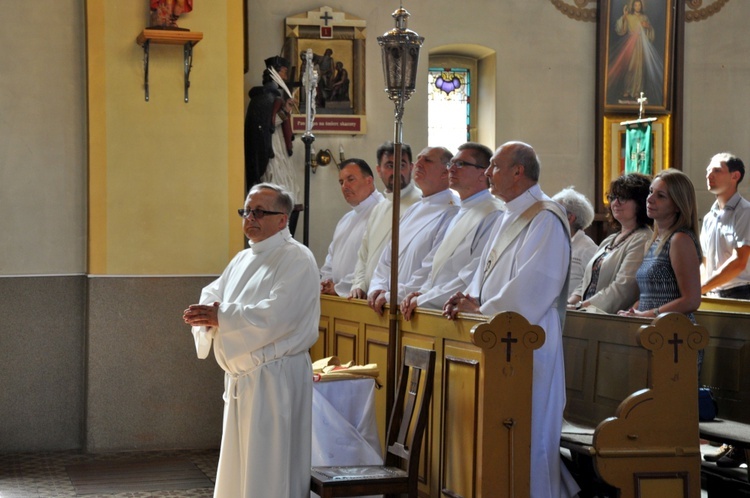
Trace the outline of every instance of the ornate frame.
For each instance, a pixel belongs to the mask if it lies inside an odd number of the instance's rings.
[[[346,13],[325,6],[318,9],[294,15],[286,18],[286,36],[284,46],[284,56],[292,63],[291,74],[295,79],[300,80],[301,56],[309,47],[317,54],[323,54],[328,47],[333,50],[334,61],[344,63],[344,67],[349,68],[351,113],[330,113],[323,109],[318,109],[313,128],[313,133],[338,134],[349,134],[353,135],[366,133],[365,76],[365,57],[366,21]],[[292,128],[294,132],[305,132],[305,114],[294,114],[292,118]],[[305,109],[301,102],[300,108]]]
[[[633,116],[621,115],[616,116],[605,116],[603,122],[603,137],[602,178],[601,191],[602,199],[606,199],[607,192],[611,181],[622,175],[621,162],[623,158],[625,127],[619,123],[629,120]],[[671,128],[670,115],[662,115],[652,123],[652,130],[654,149],[654,174],[671,167],[670,155],[669,153],[672,139],[670,133]]]
[[[660,62],[662,66],[660,79],[649,79],[646,75],[641,89],[648,100],[646,110],[650,112],[670,112],[672,108],[672,70],[675,29],[674,13],[676,0],[601,0],[601,23],[600,28],[603,32],[604,46],[599,47],[603,52],[600,81],[603,86],[604,112],[620,112],[637,111],[639,105],[634,101],[639,95],[623,97],[623,93],[628,94],[631,90],[621,84],[623,77],[611,73],[618,67],[626,66],[623,57],[618,58],[618,53],[623,55],[626,49],[621,51],[627,38],[616,34],[616,24],[623,16],[624,8],[632,6],[634,1],[640,1],[645,15],[653,28],[654,40],[645,46],[641,54],[643,72],[646,72],[647,61]],[[633,74],[629,67],[620,72]],[[649,49],[653,49],[656,53],[649,57]]]

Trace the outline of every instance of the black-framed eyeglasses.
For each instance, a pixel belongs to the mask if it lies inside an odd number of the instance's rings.
[[[486,169],[486,167],[481,165],[461,160],[452,160],[447,163],[447,168],[452,168],[450,167],[454,166],[458,169],[460,169],[464,167],[465,166],[471,166],[476,168],[485,169]]]
[[[261,219],[268,215],[279,215],[286,214],[282,212],[270,211],[258,208],[254,209],[238,209],[238,214],[243,218],[248,219],[252,213],[253,218],[257,219]]]
[[[618,195],[608,195],[607,198],[608,202],[611,204],[616,200],[618,200],[621,204],[626,202],[627,201],[631,199],[621,195],[617,196]]]

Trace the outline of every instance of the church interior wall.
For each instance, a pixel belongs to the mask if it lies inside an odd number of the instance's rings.
[[[182,57],[159,46],[151,50],[151,102],[144,103],[142,53],[134,39],[146,23],[147,2],[52,0],[25,2],[1,0],[0,32],[9,49],[0,53],[0,200],[5,212],[0,218],[0,292],[7,297],[0,306],[7,318],[0,354],[0,372],[8,385],[0,393],[0,425],[0,451],[83,448],[98,450],[217,445],[220,432],[221,374],[212,359],[197,361],[188,331],[179,318],[183,307],[196,299],[202,286],[243,246],[235,209],[241,201],[241,127],[249,88],[259,83],[265,58],[281,51],[284,17],[323,5],[305,0],[251,2],[247,23],[249,71],[242,76],[238,29],[224,29],[241,6],[240,0],[217,4],[200,1],[182,23],[207,35],[196,47],[188,105],[182,102]],[[425,73],[431,47],[472,42],[495,51],[479,63],[479,70],[494,75],[492,86],[481,88],[477,104],[494,111],[480,117],[479,139],[493,148],[512,138],[533,144],[542,159],[542,186],[549,195],[571,184],[589,196],[594,197],[594,158],[595,24],[568,19],[547,0],[481,1],[459,7],[447,0],[415,0],[404,5],[412,14],[408,26],[426,38],[419,73]],[[733,0],[711,18],[686,25],[683,166],[697,188],[700,214],[708,209],[712,200],[702,177],[710,155],[728,148],[750,162],[748,128],[743,121],[750,102],[748,40],[743,34],[750,3]],[[380,49],[375,38],[393,27],[395,4],[353,0],[326,4],[367,20],[366,72],[367,135],[318,135],[314,148],[330,148],[337,160],[340,144],[348,157],[363,157],[374,166],[376,146],[393,137],[393,105],[384,94]],[[321,264],[337,221],[348,209],[339,191],[336,167],[319,168],[311,180],[310,247]],[[403,139],[418,152],[426,143],[427,100],[423,88],[406,105]],[[88,68],[97,65],[105,89],[87,88],[86,8],[104,9],[103,45],[88,53]],[[293,146],[302,185],[304,148],[299,136]],[[103,121],[86,124],[91,110],[104,113]],[[90,126],[105,141],[89,144]],[[104,99],[87,105],[87,93]],[[192,416],[204,426],[185,425]],[[167,422],[161,423],[155,414],[167,414]],[[18,26],[35,26],[31,35]],[[88,194],[89,182],[100,186]]]

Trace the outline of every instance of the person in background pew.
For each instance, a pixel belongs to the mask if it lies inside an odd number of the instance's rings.
[[[539,185],[540,163],[533,147],[521,142],[508,142],[496,150],[485,173],[489,179],[491,193],[506,202],[506,211],[494,228],[480,259],[480,265],[466,291],[454,294],[444,305],[443,314],[453,320],[459,312],[479,313],[490,316],[501,311],[513,311],[521,314],[532,324],[541,326],[547,337],[540,349],[534,351],[532,395],[530,496],[534,498],[555,498],[575,496],[579,490],[572,477],[561,463],[559,448],[565,402],[565,376],[562,345],[562,325],[565,315],[565,303],[570,257],[570,241],[568,221],[564,209],[544,194]]]
[[[321,277],[321,293],[346,297],[350,292],[359,251],[368,220],[375,206],[384,200],[384,196],[375,189],[373,172],[365,160],[354,158],[349,158],[342,164],[339,174],[339,182],[343,196],[352,209],[341,218],[336,227],[325,262],[320,271]]]
[[[607,313],[614,314],[638,300],[638,285],[636,279],[636,273],[642,262],[647,244],[653,233],[650,227],[651,221],[646,214],[646,200],[648,196],[651,179],[647,176],[637,173],[632,173],[620,177],[611,182],[608,195],[609,208],[608,217],[610,224],[616,231],[604,240],[586,266],[581,283],[571,293],[568,300],[568,309],[585,308],[591,306]]]
[[[714,156],[706,169],[707,189],[717,197],[710,211],[704,218],[701,233],[701,244],[704,254],[704,277],[701,292],[712,296],[737,299],[750,299],[750,270],[747,265],[750,258],[750,202],[742,197],[738,191],[738,185],[744,177],[745,169],[742,160],[729,153],[721,153]]]
[[[569,289],[576,289],[582,281],[584,269],[597,250],[597,244],[583,231],[593,223],[594,215],[594,210],[588,199],[582,194],[578,192],[572,186],[562,190],[551,198],[562,205],[566,211],[571,233],[571,243],[572,255],[570,271]]]

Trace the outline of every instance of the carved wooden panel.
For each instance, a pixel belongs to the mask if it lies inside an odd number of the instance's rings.
[[[750,411],[747,407],[750,402],[750,333],[750,313],[727,313],[708,311],[700,311],[695,314],[697,322],[706,327],[710,335],[709,344],[706,349],[700,379],[701,384],[711,386],[719,407],[719,417],[750,424]]]
[[[474,471],[476,465],[478,400],[480,371],[481,351],[469,348],[459,343],[446,343],[443,364],[443,415],[441,489],[441,496],[460,496],[467,497],[474,496],[476,487]]]
[[[574,399],[580,400],[585,398],[585,373],[587,357],[587,351],[588,341],[584,339],[563,337],[563,347],[565,354],[565,368],[566,390],[567,400]]]
[[[352,361],[356,364],[362,363],[358,360],[357,349],[357,342],[360,323],[337,318],[334,320],[333,341],[333,355],[338,356],[342,363]]]
[[[598,342],[598,360],[595,381],[594,402],[598,404],[611,405],[614,410],[624,398],[636,391],[647,387],[648,356],[647,351],[636,345],[620,344],[612,342],[608,342],[604,339]]]
[[[381,386],[385,386],[387,370],[388,336],[388,329],[384,327],[370,324],[364,324],[364,342],[363,363],[367,364],[372,363],[377,363],[380,372],[379,381]],[[385,450],[385,440],[388,420],[390,416],[386,411],[386,389],[383,387],[376,390],[375,398],[376,408],[376,416],[381,442],[381,449]]]
[[[310,348],[310,354],[312,361],[327,357],[328,345],[327,337],[328,329],[329,317],[321,315],[319,323],[318,338],[317,342]]]
[[[685,473],[669,474],[653,473],[636,473],[635,476],[636,483],[635,498],[657,498],[672,497],[677,498],[682,497],[686,498],[689,496],[688,491],[688,475]]]

